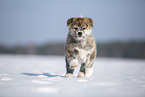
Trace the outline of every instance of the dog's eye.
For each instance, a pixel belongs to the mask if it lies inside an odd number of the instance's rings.
[[[84,30],[87,28],[82,28]]]
[[[78,28],[74,28],[74,30],[78,30]]]

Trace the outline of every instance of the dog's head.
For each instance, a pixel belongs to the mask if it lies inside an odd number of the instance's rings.
[[[72,37],[76,40],[79,41],[83,40],[89,36],[91,35],[91,29],[93,26],[93,20],[91,18],[81,17],[76,17],[68,19],[67,24],[67,25],[69,28],[69,32]]]

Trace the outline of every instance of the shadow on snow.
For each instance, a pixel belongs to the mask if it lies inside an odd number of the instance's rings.
[[[65,76],[58,75],[47,73],[38,74],[34,73],[22,73],[20,74],[31,76],[36,76],[43,75],[49,77],[63,77]]]

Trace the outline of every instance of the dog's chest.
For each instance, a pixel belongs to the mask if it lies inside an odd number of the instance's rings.
[[[79,52],[78,57],[78,61],[81,63],[85,63],[87,59],[88,52],[82,49],[80,49]]]
[[[77,47],[79,47],[78,50],[78,61],[81,63],[85,63],[87,59],[88,51],[85,50],[86,46],[86,41],[82,41],[80,45]]]

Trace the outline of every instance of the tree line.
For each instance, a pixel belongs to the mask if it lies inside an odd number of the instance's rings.
[[[145,42],[128,42],[124,43],[115,42],[111,43],[98,43],[97,46],[97,56],[102,57],[115,57],[132,58],[138,58],[145,59]],[[23,46],[18,46],[10,47],[0,44],[0,54],[31,54],[48,55],[63,55],[65,54],[64,50],[65,48],[65,44],[61,43],[56,43],[52,44],[48,43],[49,44],[37,45],[31,44]]]

